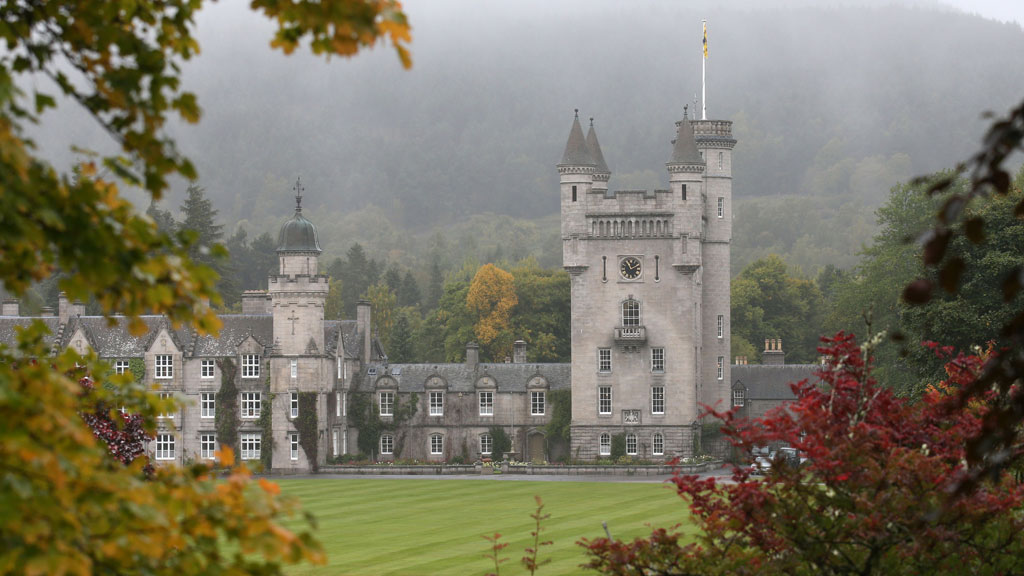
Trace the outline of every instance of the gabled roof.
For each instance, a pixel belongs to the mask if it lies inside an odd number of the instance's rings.
[[[610,170],[604,158],[596,133],[593,122],[593,118],[591,118],[591,123],[585,141],[587,147],[591,157],[593,159],[596,166],[595,172],[601,174],[610,174]]]
[[[44,343],[52,347],[59,327],[59,320],[55,317],[44,317],[40,318],[30,317],[19,317],[9,316],[7,317],[0,317],[0,342],[12,347],[16,346],[16,327],[26,328],[34,321],[40,321],[48,327],[49,334],[44,337]]]
[[[579,120],[578,110],[574,119],[560,165],[577,166],[583,165],[588,166],[594,166],[595,162],[588,149]]]
[[[221,315],[222,327],[218,338],[210,335],[197,336],[190,354],[195,357],[231,357],[237,355],[237,346],[250,336],[265,347],[273,346],[273,317],[269,315],[250,315],[233,314],[229,315]]]
[[[529,381],[536,375],[542,376],[547,382],[550,390],[571,389],[571,363],[493,363],[479,364],[476,370],[469,369],[464,363],[452,364],[437,364],[390,364],[385,371],[384,365],[378,365],[376,377],[364,377],[363,383],[372,384],[380,377],[386,375],[397,382],[400,392],[423,392],[428,379],[435,375],[447,381],[449,392],[475,392],[477,380],[488,375],[495,381],[497,392],[526,392]]]
[[[752,400],[795,400],[790,384],[806,379],[812,382],[816,382],[820,380],[815,374],[821,367],[816,364],[802,364],[768,365],[746,364],[748,365],[732,365],[731,370],[731,376],[734,383],[740,383],[746,387],[747,391],[746,398]]]
[[[166,329],[176,347],[186,353],[193,339],[191,331],[185,328],[174,329],[169,321],[163,316],[149,315],[139,317],[146,328],[142,335],[133,335],[129,330],[129,321],[124,317],[114,317],[110,320],[102,316],[78,316],[70,318],[62,334],[62,340],[59,344],[61,348],[65,348],[77,330],[82,329],[97,355],[106,358],[119,358],[142,357],[152,344],[162,329]]]

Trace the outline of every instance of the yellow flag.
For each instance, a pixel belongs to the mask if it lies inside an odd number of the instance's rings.
[[[706,60],[708,55],[707,40],[707,28],[706,21],[703,25],[703,55]]]

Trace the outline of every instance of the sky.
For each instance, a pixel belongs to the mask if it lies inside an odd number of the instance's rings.
[[[1003,21],[1014,21],[1024,28],[1024,1],[1020,0],[945,0],[945,3],[965,12],[978,14],[987,18]]]

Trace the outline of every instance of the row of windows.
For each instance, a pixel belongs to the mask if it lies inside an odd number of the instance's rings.
[[[389,434],[385,434],[380,437],[379,447],[381,455],[393,455],[395,447],[395,440],[393,435]],[[430,448],[431,454],[436,455],[443,454],[444,442],[444,437],[440,434],[432,434],[429,439]],[[493,438],[490,433],[485,433],[480,436],[479,441],[480,453],[483,455],[490,455],[493,451]]]
[[[598,413],[601,415],[612,415],[612,386],[598,386]],[[652,414],[660,415],[665,413],[665,386],[653,386],[651,389],[651,402],[650,406]]]
[[[242,433],[240,436],[241,460],[259,460],[261,455],[261,433]],[[155,441],[155,459],[160,460],[173,460],[176,456],[176,438],[171,434],[157,434]],[[216,433],[205,433],[200,435],[200,458],[210,460],[214,459],[217,448]],[[298,460],[299,454],[299,434],[293,431],[289,436],[290,460]]]
[[[654,373],[663,373],[665,370],[665,349],[661,347],[651,347],[651,371]],[[598,372],[603,373],[612,373],[612,348],[598,348]],[[720,355],[717,359],[717,380],[724,380],[724,367],[725,357]]]
[[[241,417],[247,419],[259,418],[261,413],[262,397],[262,392],[241,392],[240,397],[240,409]],[[200,394],[200,418],[215,418],[216,394],[204,392]],[[299,414],[299,396],[297,392],[291,392],[289,398],[290,418],[297,418]],[[161,399],[167,399],[171,397],[171,393],[161,392],[159,395]],[[174,414],[160,414],[158,418],[174,418]]]
[[[155,355],[154,374],[156,379],[173,379],[173,355]],[[260,356],[255,354],[243,354],[242,359],[242,378],[251,379],[260,377]],[[211,359],[201,359],[200,375],[201,379],[213,379],[215,374],[215,361]],[[127,360],[117,360],[114,365],[115,373],[122,374],[129,370],[129,364]],[[292,378],[297,378],[297,361],[292,360]]]
[[[651,450],[653,455],[664,455],[664,436],[660,433],[655,433],[651,439]],[[599,454],[605,456],[611,455],[611,434],[607,433],[602,433],[599,438]],[[638,455],[638,438],[636,434],[630,433],[626,435],[626,455]]]
[[[530,413],[534,416],[543,416],[546,412],[546,391],[530,391]],[[395,392],[383,391],[379,393],[379,415],[384,416],[394,416]],[[493,391],[482,391],[478,393],[479,405],[479,415],[484,416],[492,416],[494,412],[494,400]],[[440,391],[430,391],[429,396],[429,415],[434,416],[444,416],[444,393]]]

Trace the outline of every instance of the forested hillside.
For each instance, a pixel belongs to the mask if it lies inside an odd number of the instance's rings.
[[[185,82],[197,94],[204,113],[200,127],[175,128],[183,149],[196,161],[202,184],[231,234],[241,225],[252,239],[271,231],[290,214],[292,183],[302,175],[307,203],[329,258],[341,256],[357,240],[373,258],[413,267],[424,280],[430,253],[443,245],[446,270],[458,268],[468,258],[485,261],[534,255],[542,266],[558,265],[556,170],[574,108],[595,119],[615,189],[664,186],[674,122],[700,91],[700,19],[709,21],[708,113],[734,121],[736,218],[733,272],[772,252],[811,275],[824,264],[854,265],[859,247],[874,233],[873,212],[897,181],[952,165],[976,146],[984,123],[978,111],[1007,108],[1024,84],[1024,34],[1019,27],[934,8],[862,5],[758,9],[759,3],[564,3],[553,9],[541,3],[501,7],[477,2],[411,2],[408,7],[414,27],[414,69],[404,72],[383,49],[351,61],[324,62],[300,55],[289,58],[261,49],[266,35],[252,32],[265,24],[232,3],[213,5],[198,20],[202,55],[185,66]],[[93,126],[54,114],[39,130],[46,152],[68,163],[67,137],[87,146]],[[187,186],[182,183],[164,206],[179,206]]]

